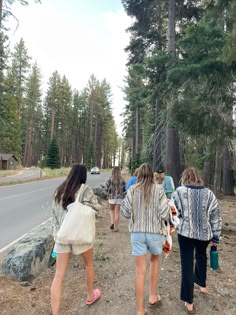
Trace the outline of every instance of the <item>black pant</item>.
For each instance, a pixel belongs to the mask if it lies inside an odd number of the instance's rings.
[[[190,304],[194,303],[193,302],[193,294],[194,282],[202,287],[206,287],[207,258],[206,251],[209,241],[204,241],[193,239],[187,238],[189,237],[184,237],[178,234],[178,238],[180,250],[181,264],[182,275],[181,282],[181,290],[180,299]],[[195,274],[194,271],[194,248],[195,250]]]

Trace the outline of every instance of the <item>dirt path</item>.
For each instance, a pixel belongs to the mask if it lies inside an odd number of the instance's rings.
[[[97,239],[95,252],[96,286],[102,289],[102,298],[94,305],[88,308],[85,304],[84,270],[81,258],[72,257],[68,270],[65,281],[61,311],[61,315],[135,315],[134,274],[134,262],[130,252],[130,243],[127,222],[123,217],[121,221],[120,233],[112,233],[109,229],[109,212],[107,202],[103,202],[104,206],[97,223]],[[204,299],[195,288],[195,301],[197,314],[206,315],[217,314],[232,315],[236,314],[236,288],[235,257],[236,233],[228,228],[232,223],[236,223],[236,213],[235,199],[221,201],[224,225],[228,229],[224,231],[219,253],[221,269],[217,272],[209,269],[208,274],[209,297]],[[51,282],[55,271],[55,266],[46,271],[29,286],[23,286],[0,276],[0,314],[15,315],[36,315],[51,314],[49,294]],[[175,238],[173,251],[167,259],[162,255],[159,285],[159,292],[163,299],[162,307],[149,311],[149,315],[178,315],[185,314],[182,304],[179,299],[180,267],[178,247]],[[148,276],[147,278],[145,300],[148,300]]]

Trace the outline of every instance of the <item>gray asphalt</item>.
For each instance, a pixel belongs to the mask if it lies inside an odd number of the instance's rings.
[[[52,197],[55,190],[65,178],[56,178],[58,179],[53,179],[34,182],[5,187],[0,187],[0,250],[46,220],[51,217],[51,211]],[[107,180],[110,174],[108,173],[103,173],[99,175],[92,175],[88,174],[88,178],[87,183],[92,187],[102,184]]]

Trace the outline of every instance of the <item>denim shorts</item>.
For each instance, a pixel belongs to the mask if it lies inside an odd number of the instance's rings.
[[[154,255],[159,255],[162,253],[164,240],[164,236],[160,234],[151,233],[133,232],[131,234],[131,239],[132,255],[136,256],[140,256],[145,255],[149,252]]]

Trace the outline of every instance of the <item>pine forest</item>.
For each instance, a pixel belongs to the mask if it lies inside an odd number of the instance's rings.
[[[90,167],[95,165],[105,168],[111,167],[117,153],[119,141],[112,112],[111,101],[111,89],[109,84],[104,78],[101,82],[92,74],[86,86],[80,90],[72,90],[70,83],[65,75],[61,75],[58,71],[53,72],[48,81],[47,90],[43,94],[42,87],[42,78],[39,65],[29,56],[23,38],[15,46],[11,52],[8,48],[8,40],[4,26],[4,20],[8,18],[11,13],[6,1],[0,1],[1,18],[0,95],[0,152],[14,154],[24,167],[38,166],[47,166],[48,152],[51,144],[59,147],[59,166],[70,166],[75,162],[83,163]]]
[[[53,167],[70,166],[75,162],[84,163],[89,168],[95,165],[101,168],[110,168],[117,163],[122,167],[127,166],[132,171],[143,162],[151,163],[154,170],[162,164],[177,185],[182,172],[186,166],[194,166],[201,170],[205,184],[213,188],[215,192],[233,196],[236,176],[235,154],[236,150],[235,132],[236,120],[236,0],[121,0],[126,13],[132,19],[132,24],[127,31],[130,35],[129,45],[125,48],[128,58],[127,75],[124,79],[123,92],[124,96],[123,117],[123,135],[119,138],[116,128],[111,99],[112,91],[106,79],[100,81],[92,74],[86,86],[74,91],[66,76],[55,70],[48,81],[46,91],[42,91],[42,77],[40,66],[28,53],[27,48],[23,39],[10,49],[5,22],[11,17],[11,0],[0,0],[0,152],[12,153],[19,159],[24,167],[38,166],[42,167],[52,163]],[[56,152],[59,161],[51,161],[52,152]],[[28,5],[27,1],[18,0],[23,5]]]
[[[126,50],[129,56],[128,65],[128,73],[124,90],[126,97],[126,104],[124,114],[124,125],[125,147],[129,154],[130,166],[134,168],[144,161],[150,162],[154,169],[160,165],[164,165],[167,173],[173,176],[175,183],[178,184],[182,170],[188,166],[194,166],[201,170],[205,184],[211,186],[217,194],[221,192],[227,195],[234,195],[235,173],[235,109],[236,53],[236,0],[122,0],[126,12],[132,19],[133,23],[129,30],[131,38]]]

